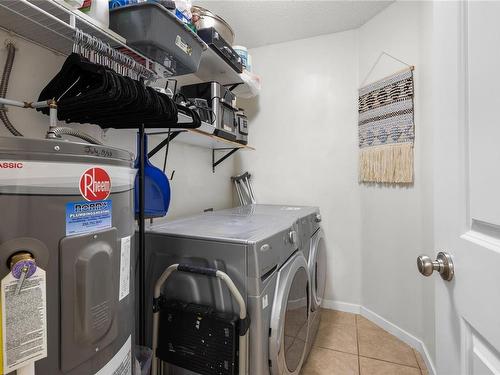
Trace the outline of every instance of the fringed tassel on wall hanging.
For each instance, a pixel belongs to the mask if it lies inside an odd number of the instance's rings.
[[[359,92],[359,117],[358,124],[360,153],[359,160],[359,181],[364,182],[387,183],[412,183],[414,162],[413,148],[414,144],[414,109],[413,102],[414,94],[413,67],[406,70],[361,88]]]

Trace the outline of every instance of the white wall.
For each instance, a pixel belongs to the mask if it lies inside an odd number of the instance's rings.
[[[431,59],[428,48],[431,31],[431,5],[424,2],[396,2],[357,30],[252,49],[254,70],[262,76],[263,88],[259,98],[242,103],[250,117],[250,142],[257,148],[256,152],[239,155],[240,171],[249,170],[254,176],[254,187],[259,202],[317,205],[321,208],[329,247],[327,299],[345,303],[360,304],[424,342],[431,358],[435,358],[434,328],[434,279],[421,277],[416,268],[416,257],[422,253],[433,253],[432,192],[432,129],[430,120],[429,63]],[[415,111],[416,133],[415,156],[415,183],[411,186],[366,185],[357,183],[357,89],[383,50],[415,66]],[[384,56],[365,82],[374,81],[404,68],[400,63]]]
[[[212,173],[211,159],[212,160],[211,150],[179,143],[174,141],[171,145],[168,158],[167,175],[171,175],[172,169],[176,171],[171,185],[172,193],[171,207],[166,219],[174,218],[200,212],[207,208],[224,208],[231,207],[233,202],[230,176],[234,175],[234,159],[229,159],[217,167],[216,174]],[[7,97],[15,99],[31,101],[37,99],[41,90],[59,70],[65,58],[45,49],[19,38],[10,35],[0,30],[0,64],[2,71],[6,56],[5,39],[14,41],[17,48],[14,67],[11,76]],[[31,110],[9,107],[8,114],[13,124],[25,135],[31,137],[43,137],[48,127],[48,117]],[[128,150],[135,154],[136,145],[135,132],[131,130],[109,130],[105,135],[97,126],[89,125],[77,125],[78,128],[100,138],[107,144]],[[164,150],[155,156],[152,161],[155,165],[161,168],[163,163]],[[158,135],[150,139],[150,149],[162,140]],[[11,135],[0,122],[0,136]]]
[[[411,186],[361,185],[360,190],[363,276],[362,281],[362,298],[364,307],[370,309],[396,325],[424,341],[432,357],[435,358],[434,331],[434,280],[422,277],[416,270],[416,257],[422,253],[433,254],[432,202],[432,125],[429,119],[429,61],[428,40],[430,33],[430,5],[423,2],[395,2],[359,29],[359,75],[361,84],[382,50],[416,67],[414,72],[415,82],[415,119],[416,129],[415,152],[415,183]],[[366,83],[374,81],[404,68],[402,64],[383,56]]]
[[[254,70],[262,76],[263,88],[257,100],[242,102],[250,118],[249,133],[250,143],[258,149],[254,152],[240,153],[240,171],[249,170],[255,178],[253,182],[257,199],[261,203],[311,205],[320,206],[329,251],[326,299],[339,300],[358,304],[361,300],[361,281],[359,188],[357,180],[357,32],[351,31],[252,49]]]

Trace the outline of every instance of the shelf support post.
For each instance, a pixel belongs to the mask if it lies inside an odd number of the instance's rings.
[[[145,162],[145,148],[144,123],[142,123],[139,128],[139,210],[138,224],[139,230],[139,246],[138,250],[139,254],[138,258],[139,266],[139,305],[139,345],[146,345],[146,318],[147,320],[146,309],[147,303],[145,289],[145,231],[145,176],[144,172]]]

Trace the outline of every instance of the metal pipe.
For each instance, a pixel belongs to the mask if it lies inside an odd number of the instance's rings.
[[[0,98],[0,104],[13,106],[23,108],[42,108],[49,107],[51,104],[52,100],[36,102],[23,102],[15,100],[13,100],[5,98]]]
[[[8,99],[4,98],[0,98],[0,104],[14,106],[24,108],[26,108],[26,103],[24,102],[13,100]]]
[[[240,181],[235,180],[234,182],[236,190],[241,207],[242,206],[244,205],[244,202],[242,194],[240,189],[239,182]]]
[[[15,46],[11,43],[7,43],[7,57],[2,76],[0,83],[0,97],[5,98],[12,69],[15,55]],[[6,112],[5,108],[2,106],[0,109],[0,119],[3,123],[6,128],[15,136],[23,136],[10,121]]]
[[[7,52],[7,56],[0,84],[0,95],[1,97],[5,97],[7,92],[9,80],[12,68],[15,55],[15,47],[12,43],[8,43],[6,46]]]
[[[248,186],[246,185],[244,181],[240,181],[242,190],[244,192],[245,200],[245,205],[252,203],[252,199],[248,190]]]
[[[0,119],[3,123],[6,128],[7,128],[9,132],[15,136],[22,136],[22,133],[19,132],[10,121],[5,110],[6,109],[0,109]]]
[[[251,175],[248,174],[246,178],[246,181],[248,185],[251,196],[252,202],[254,204],[256,204],[256,201],[252,186],[250,181]]]
[[[158,375],[158,360],[156,355],[156,351],[158,346],[158,337],[159,315],[159,311],[155,311],[153,314],[153,318],[152,347],[153,354],[152,365],[152,375]],[[161,291],[162,286],[171,274],[177,270],[178,264],[173,264],[165,270],[157,281],[155,285],[153,297],[156,299],[160,297]]]
[[[47,133],[47,139],[56,139],[61,137],[61,135],[67,135],[82,139],[83,140],[92,144],[102,145],[102,142],[95,138],[85,133],[79,131],[72,128],[66,127],[55,127],[51,127]]]
[[[51,106],[49,112],[50,119],[49,122],[49,128],[52,129],[57,127],[57,107],[55,107],[55,108]]]
[[[145,346],[146,344],[146,307],[145,278],[145,212],[145,174],[144,170],[145,166],[145,153],[147,152],[145,142],[145,127],[142,123],[139,128],[139,210],[138,224],[139,230],[139,305],[139,344]]]
[[[27,103],[29,104],[29,108],[44,108],[48,106],[55,105],[57,105],[56,104],[55,100],[51,99],[52,100],[40,101],[39,102]],[[57,106],[54,107],[57,108]]]
[[[240,313],[240,320],[245,320],[247,315],[246,305],[244,300],[241,294],[232,280],[225,272],[218,270],[216,274],[218,278],[222,279],[226,284],[239,305]],[[239,375],[245,375],[247,372],[247,353],[248,333],[248,329],[244,336],[239,336]]]

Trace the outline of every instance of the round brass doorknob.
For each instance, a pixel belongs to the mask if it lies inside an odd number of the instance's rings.
[[[451,256],[447,253],[443,252],[439,252],[435,261],[433,261],[430,257],[426,255],[422,255],[417,258],[417,267],[420,273],[425,276],[430,276],[435,271],[439,272],[442,278],[447,281],[451,281],[454,276],[454,265]]]

